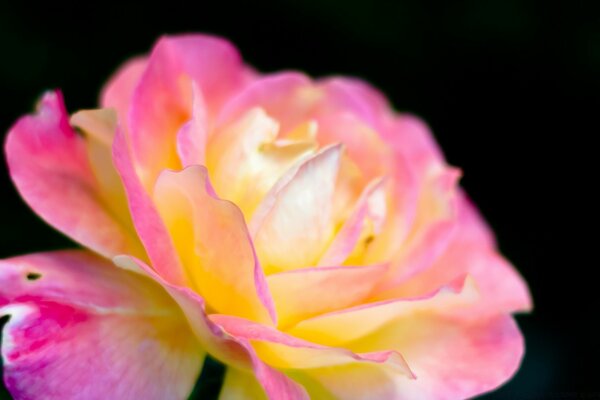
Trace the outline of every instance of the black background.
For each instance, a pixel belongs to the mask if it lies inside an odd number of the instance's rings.
[[[119,64],[132,55],[146,53],[160,34],[197,31],[217,33],[235,42],[248,62],[263,72],[296,68],[317,76],[340,74],[363,77],[384,91],[397,109],[418,114],[430,124],[450,163],[464,169],[463,184],[497,232],[502,252],[513,261],[529,283],[535,304],[533,314],[517,317],[527,340],[527,353],[520,371],[509,384],[485,398],[546,398],[563,399],[600,398],[598,267],[597,185],[598,94],[600,87],[600,2],[503,0],[474,0],[442,3],[418,0],[364,2],[344,0],[201,2],[191,5],[172,0],[156,6],[100,3],[41,6],[29,3],[3,2],[0,6],[0,132],[4,133],[19,116],[31,111],[38,96],[46,89],[62,87],[69,111],[94,107],[102,85]],[[2,161],[0,169],[0,257],[74,245],[40,221],[17,196]],[[0,387],[0,398],[10,398]]]

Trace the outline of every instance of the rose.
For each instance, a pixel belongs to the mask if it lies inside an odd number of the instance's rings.
[[[149,57],[134,59],[121,68],[102,93],[101,109],[76,112],[69,120],[60,93],[51,91],[41,99],[36,115],[21,118],[11,129],[5,146],[12,179],[25,200],[42,218],[89,249],[27,255],[2,261],[0,271],[0,314],[10,314],[2,346],[6,384],[15,398],[185,398],[191,390],[207,353],[228,365],[221,398],[382,398],[464,398],[491,390],[511,378],[523,355],[523,339],[510,314],[531,308],[527,285],[496,250],[492,233],[457,184],[460,172],[447,166],[427,127],[415,117],[393,112],[383,96],[363,82],[343,77],[314,81],[296,72],[260,75],[243,65],[235,49],[222,39],[197,35],[160,39]]]

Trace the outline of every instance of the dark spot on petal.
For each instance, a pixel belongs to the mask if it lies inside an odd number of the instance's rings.
[[[43,276],[39,273],[34,272],[30,272],[26,274],[26,279],[30,281],[34,281],[39,279]]]

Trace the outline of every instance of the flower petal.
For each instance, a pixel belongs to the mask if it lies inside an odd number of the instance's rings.
[[[443,284],[465,274],[471,275],[476,282],[482,298],[473,307],[465,311],[465,316],[475,316],[480,318],[486,315],[530,310],[532,306],[531,299],[527,286],[523,279],[507,260],[498,253],[492,232],[475,208],[462,192],[458,200],[458,221],[456,231],[449,246],[439,258],[428,268],[392,289],[378,294],[379,299],[417,296],[426,293]]]
[[[255,245],[266,272],[288,270],[315,265],[322,254],[333,233],[332,206],[335,186],[342,150],[341,145],[327,147],[302,164],[293,177],[278,192],[266,197],[263,203],[267,204],[268,211],[255,231]]]
[[[363,180],[368,181],[386,174],[393,168],[397,168],[391,149],[371,127],[355,115],[347,111],[341,111],[343,112],[329,113],[318,118],[319,129],[317,138],[321,146],[325,146],[337,143],[343,143],[346,149],[348,155],[358,166],[362,175],[364,176]]]
[[[59,92],[47,92],[40,101],[37,114],[23,117],[13,126],[8,135],[5,147],[6,156],[12,178],[18,190],[28,205],[48,223],[80,243],[105,256],[112,256],[119,253],[130,252],[139,255],[137,239],[123,223],[116,218],[102,199],[98,182],[90,166],[85,140],[70,127],[62,96]]]
[[[238,118],[249,109],[256,107],[263,108],[267,113],[281,123],[281,131],[284,136],[291,132],[298,126],[310,120],[315,120],[320,124],[321,118],[340,113],[349,113],[368,125],[372,128],[377,128],[374,122],[375,114],[363,100],[338,82],[340,79],[328,79],[314,82],[307,76],[301,73],[287,71],[267,75],[257,79],[245,88],[235,97],[230,101],[226,103],[218,117],[218,125],[226,124]]]
[[[455,233],[458,209],[458,201],[459,191],[457,183],[461,173],[458,169],[439,166],[432,168],[421,190],[415,217],[410,232],[405,239],[401,250],[395,255],[390,274],[390,278],[382,285],[382,290],[395,286],[429,267],[446,249]]]
[[[81,251],[66,251],[29,255],[0,261],[0,315],[11,315],[4,329],[2,353],[6,386],[16,399],[44,398],[48,399],[159,398],[186,398],[193,387],[202,363],[203,353],[178,307],[160,287],[147,279],[119,269],[97,256]]]
[[[206,300],[209,306],[217,312],[241,316],[270,324],[276,317],[270,296],[261,267],[255,255],[242,213],[234,204],[216,197],[208,179],[206,168],[199,166],[191,166],[180,172],[164,171],[157,180],[154,192],[154,202],[175,244],[180,258],[185,266],[189,281]]]
[[[228,365],[245,370],[251,369],[270,400],[284,399],[297,400],[304,400],[308,398],[303,388],[280,372],[265,364],[257,355],[247,340],[239,339],[227,334],[221,327],[210,320],[206,315],[204,299],[188,288],[176,286],[167,282],[153,270],[141,261],[128,256],[120,256],[115,259],[115,263],[123,268],[140,273],[151,278],[164,287],[167,291],[180,306],[196,336],[207,352]]]
[[[301,320],[323,313],[337,310],[354,305],[366,298],[384,275],[387,270],[387,265],[373,265],[375,266],[352,267],[318,267],[289,271],[273,274],[266,278],[273,297],[278,319],[278,326],[282,329],[296,323]]]

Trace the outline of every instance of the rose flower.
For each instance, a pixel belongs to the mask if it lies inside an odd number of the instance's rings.
[[[0,261],[0,315],[11,315],[4,329],[2,348],[5,385],[16,399],[184,399],[191,393],[207,354],[227,365],[221,398],[318,399],[459,399],[496,389],[514,374],[524,353],[523,339],[511,313],[532,308],[526,283],[498,252],[492,232],[459,186],[460,171],[447,165],[427,126],[414,116],[396,113],[380,93],[362,81],[340,77],[315,80],[296,72],[261,74],[244,65],[235,48],[223,39],[201,35],[162,37],[149,55],[127,62],[101,92],[101,109],[78,111],[69,117],[60,92],[45,93],[34,115],[22,117],[10,130],[5,147],[11,178],[28,205],[47,222],[82,245],[86,249],[32,254]]]

